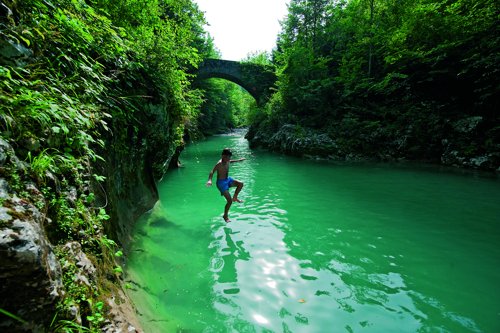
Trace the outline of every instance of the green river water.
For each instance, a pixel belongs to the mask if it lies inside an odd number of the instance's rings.
[[[305,160],[249,149],[247,141],[240,135],[225,135],[189,145],[181,155],[182,168],[168,172],[159,185],[160,200],[153,210],[138,221],[125,269],[131,298],[137,307],[145,332],[461,332],[500,332],[500,181],[493,175],[406,164],[338,163]],[[230,212],[231,223],[226,224],[222,218],[225,201],[215,186],[209,188],[205,186],[210,171],[219,158],[223,147],[232,147],[235,158],[246,157],[246,161],[231,165],[230,175],[246,184],[239,197],[246,202],[240,204],[234,203]]]

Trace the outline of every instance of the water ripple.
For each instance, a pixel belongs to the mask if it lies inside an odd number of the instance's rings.
[[[457,179],[444,174],[362,166],[333,164],[306,161],[249,150],[247,141],[238,136],[224,136],[196,144],[182,153],[186,168],[167,174],[168,182],[159,187],[162,203],[137,231],[135,251],[130,252],[131,271],[141,311],[152,308],[150,318],[168,318],[160,332],[319,332],[498,332],[498,285],[500,260],[498,223],[498,183],[483,183],[463,178]],[[246,182],[240,197],[246,202],[232,205],[230,215],[232,222],[226,224],[221,217],[225,202],[216,189],[203,186],[207,174],[219,156],[221,147],[231,146],[236,156],[248,159],[231,167],[231,176]],[[193,186],[194,179],[202,185]]]

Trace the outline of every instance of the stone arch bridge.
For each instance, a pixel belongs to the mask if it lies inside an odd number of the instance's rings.
[[[211,78],[220,78],[228,80],[239,85],[249,92],[255,99],[259,105],[263,105],[269,98],[272,94],[277,78],[273,67],[269,66],[250,63],[243,63],[235,61],[222,60],[218,59],[205,59],[198,68],[197,75],[197,80],[201,80]]]

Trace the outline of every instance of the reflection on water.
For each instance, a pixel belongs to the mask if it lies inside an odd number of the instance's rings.
[[[500,230],[499,209],[500,190],[497,179],[483,179],[405,167],[351,166],[303,161],[249,150],[243,138],[221,137],[188,147],[183,156],[184,168],[168,174],[160,187],[161,203],[138,223],[136,238],[129,256],[127,277],[132,284],[131,295],[137,305],[147,332],[491,332],[500,330],[500,289],[496,282],[500,277]],[[241,196],[243,204],[233,204],[230,215],[233,222],[226,224],[221,218],[224,201],[215,190],[202,186],[224,146],[231,146],[237,157],[247,157],[247,161],[231,166],[231,174],[246,184]]]

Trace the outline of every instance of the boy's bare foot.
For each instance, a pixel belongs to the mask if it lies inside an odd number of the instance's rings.
[[[228,223],[231,222],[228,216],[223,216],[223,218],[227,224]]]
[[[233,198],[232,201],[235,202],[241,203],[244,201],[237,198]]]

